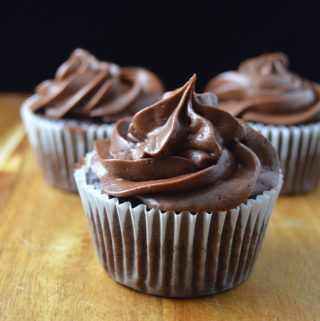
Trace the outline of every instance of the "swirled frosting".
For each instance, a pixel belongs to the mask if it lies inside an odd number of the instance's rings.
[[[197,76],[193,76],[184,86],[172,92],[156,103],[140,111],[132,118],[121,119],[116,123],[113,136],[109,139],[95,141],[95,155],[92,159],[91,168],[100,181],[101,186],[107,194],[118,197],[136,197],[149,207],[175,211],[216,211],[234,208],[249,198],[274,187],[278,183],[279,167],[277,156],[269,141],[252,129],[242,121],[235,118],[228,113],[216,107],[216,97],[212,94],[195,94],[194,89]]]
[[[219,99],[220,107],[238,117],[250,121],[268,124],[281,125],[290,125],[306,123],[320,120],[320,85],[308,81],[295,74],[288,69],[288,59],[286,55],[282,53],[273,53],[271,54],[266,54],[247,60],[240,64],[238,71],[231,71],[222,73],[211,80],[206,87],[206,91],[215,93]]]
[[[87,118],[100,120],[109,123],[111,123],[122,117],[132,115],[142,108],[156,102],[161,96],[163,92],[163,86],[160,80],[151,72],[143,68],[135,67],[121,68],[115,64],[111,63],[98,61],[93,55],[82,49],[76,49],[71,55],[69,59],[60,66],[57,71],[54,79],[45,81],[38,85],[35,90],[38,98],[30,108],[34,111],[43,111],[48,118],[59,119],[64,117],[77,118]]]

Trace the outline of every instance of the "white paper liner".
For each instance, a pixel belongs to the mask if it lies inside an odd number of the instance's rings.
[[[85,211],[93,240],[100,263],[114,280],[131,288],[147,293],[161,296],[174,297],[193,297],[213,294],[230,289],[243,282],[250,274],[261,245],[268,222],[270,216],[282,184],[282,175],[277,186],[229,211],[215,213],[207,212],[199,212],[195,214],[190,212],[183,212],[179,213],[148,209],[144,204],[134,207],[128,202],[122,203],[116,198],[110,198],[92,185],[87,184],[86,177],[92,153],[87,155],[85,165],[75,171],[75,177],[79,192]]]
[[[113,130],[113,125],[105,124],[90,124],[73,120],[52,120],[43,116],[36,114],[30,109],[30,105],[37,100],[37,96],[33,95],[24,102],[21,108],[21,114],[30,144],[35,153],[43,174],[47,181],[55,187],[70,191],[76,192],[77,188],[74,179],[74,163],[79,162],[88,152],[93,150],[93,144],[94,140],[110,137]]]
[[[291,194],[308,192],[316,188],[320,181],[320,122],[310,124],[295,126],[281,126],[258,124],[249,123],[250,125],[263,135],[269,139],[277,151],[279,156],[282,169],[284,176],[284,183],[281,192],[283,194]]]

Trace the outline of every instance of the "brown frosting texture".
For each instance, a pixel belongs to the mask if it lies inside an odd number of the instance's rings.
[[[143,68],[135,67],[121,68],[115,64],[97,60],[93,55],[82,49],[76,49],[71,55],[69,59],[60,66],[57,71],[54,79],[45,81],[36,87],[36,92],[39,98],[31,107],[33,111],[43,111],[48,118],[59,119],[64,117],[77,118],[89,118],[111,123],[122,117],[132,115],[141,109],[159,100],[164,90],[161,81],[151,72]]]
[[[92,161],[92,169],[107,194],[119,197],[136,197],[149,207],[175,211],[216,211],[234,208],[249,198],[273,187],[279,182],[279,164],[275,151],[267,140],[243,122],[235,118],[228,113],[215,107],[217,97],[208,93],[200,95],[194,92],[196,76],[193,76],[184,86],[167,95],[160,101],[138,112],[132,119],[128,118],[117,121],[112,138],[95,141],[96,154]]]
[[[219,99],[219,106],[223,109],[240,118],[250,121],[268,124],[281,125],[292,125],[306,123],[320,120],[320,86],[304,79],[292,72],[288,68],[288,59],[286,55],[282,53],[273,53],[263,55],[249,59],[240,64],[238,71],[230,71],[222,73],[211,80],[208,84],[205,90],[216,94]]]

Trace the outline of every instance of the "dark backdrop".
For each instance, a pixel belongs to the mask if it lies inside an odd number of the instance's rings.
[[[121,65],[140,65],[148,67],[160,75],[169,90],[182,84],[194,73],[198,74],[198,90],[202,89],[206,82],[216,73],[235,68],[242,59],[262,53],[281,50],[290,56],[291,68],[308,78],[320,82],[320,57],[319,14],[316,6],[301,0],[295,5],[292,1],[275,3],[258,1],[244,7],[243,1],[194,1],[190,2],[162,1],[105,1],[98,4],[93,1],[71,3],[66,1],[61,6],[55,2],[11,1],[6,4],[1,1],[0,20],[1,49],[0,56],[0,91],[29,91],[42,80],[52,77],[56,69],[69,55],[76,46],[86,48],[101,59],[115,62]]]

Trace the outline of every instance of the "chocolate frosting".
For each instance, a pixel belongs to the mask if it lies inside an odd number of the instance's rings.
[[[215,77],[209,82],[205,90],[217,94],[221,108],[236,116],[249,121],[277,125],[290,125],[306,123],[320,120],[320,85],[308,81],[295,74],[288,69],[288,59],[286,55],[282,53],[273,53],[271,54],[266,54],[247,60],[240,64],[238,71],[233,71],[225,72]]]
[[[36,87],[36,92],[40,98],[31,106],[33,111],[42,110],[48,118],[59,119],[64,117],[79,118],[86,118],[97,119],[109,123],[111,123],[122,117],[132,115],[142,108],[155,102],[161,98],[163,91],[163,86],[160,80],[151,72],[143,68],[135,67],[121,68],[115,64],[111,63],[98,61],[93,55],[82,49],[77,49],[71,54],[70,58],[59,67],[53,80],[46,80]]]
[[[110,195],[118,197],[136,197],[149,207],[175,211],[218,211],[234,208],[249,198],[272,188],[279,182],[279,163],[276,153],[267,139],[262,136],[242,121],[235,118],[225,111],[216,108],[216,97],[209,93],[199,95],[194,92],[196,76],[193,76],[184,86],[168,94],[160,101],[138,112],[132,119],[126,118],[118,121],[111,139],[99,140],[95,142],[95,155],[92,160],[92,170],[99,179],[103,189]]]

